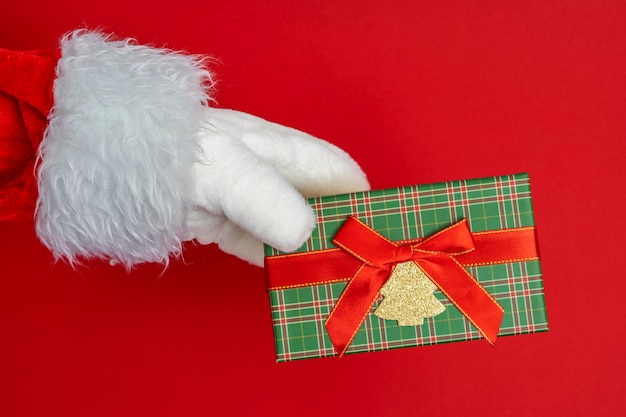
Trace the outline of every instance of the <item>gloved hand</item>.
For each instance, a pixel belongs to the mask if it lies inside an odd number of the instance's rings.
[[[263,241],[285,252],[295,250],[309,237],[316,220],[310,207],[305,204],[304,197],[338,194],[370,189],[365,175],[351,157],[336,146],[299,131],[237,111],[207,108],[203,126],[199,134],[199,160],[194,164],[192,173],[194,184],[189,200],[191,207],[187,214],[188,238],[195,239],[202,244],[217,243],[222,250],[259,266],[263,265]]]
[[[135,43],[132,39],[118,40],[113,36],[79,29],[62,38],[59,50],[34,53],[0,50],[0,179],[0,219],[34,218],[37,235],[56,257],[74,264],[93,257],[130,267],[143,262],[168,262],[171,257],[180,256],[184,240],[218,244],[224,250],[259,266],[263,260],[261,240],[287,252],[300,246],[314,227],[315,218],[303,197],[368,189],[367,179],[359,167],[343,150],[306,134],[241,113],[213,108],[215,80],[205,64],[207,58]],[[37,183],[32,175],[36,157]]]

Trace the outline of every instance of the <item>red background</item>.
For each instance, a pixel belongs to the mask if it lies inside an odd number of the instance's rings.
[[[493,349],[484,340],[280,364],[275,364],[268,298],[264,288],[263,271],[209,247],[189,247],[185,263],[176,262],[162,274],[159,266],[145,265],[129,273],[96,261],[77,271],[54,261],[37,239],[30,223],[0,223],[0,416],[185,416],[218,415],[304,416],[321,415],[469,415],[496,416],[557,415],[623,415],[625,358],[620,348],[624,325],[623,202],[625,165],[626,103],[626,6],[620,1],[344,1],[182,2],[124,1],[86,2],[33,0],[6,2],[0,14],[0,47],[19,49],[54,47],[61,34],[84,24],[159,45],[218,57],[219,105],[246,111],[323,137],[348,151],[365,169],[374,188],[523,172],[531,175],[551,331],[546,333],[501,338]]]

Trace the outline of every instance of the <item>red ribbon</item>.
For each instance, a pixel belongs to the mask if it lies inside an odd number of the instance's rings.
[[[390,241],[354,217],[349,217],[333,239],[334,244],[360,261],[361,265],[346,287],[326,321],[325,326],[337,352],[343,355],[377,299],[379,291],[390,275],[397,263],[411,261],[415,263],[480,332],[492,345],[496,340],[503,315],[503,309],[479,283],[454,257],[474,250],[474,242],[466,220],[461,221],[417,243],[400,244]]]
[[[270,256],[265,258],[265,264],[269,290],[274,290],[307,286],[320,285],[324,283],[346,281],[352,278],[363,263],[357,258],[338,248]],[[454,257],[465,267],[528,261],[539,259],[534,226],[472,233],[475,250]],[[417,243],[423,239],[415,239],[410,241],[405,241],[400,243]]]

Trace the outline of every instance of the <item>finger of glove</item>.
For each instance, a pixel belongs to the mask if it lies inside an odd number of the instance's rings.
[[[233,255],[250,263],[256,266],[263,267],[264,263],[264,250],[262,242],[247,232],[230,221],[226,221],[221,234],[218,240],[218,247],[224,252]]]
[[[202,208],[196,207],[188,210],[187,213],[186,222],[188,234],[184,240],[195,240],[201,244],[218,243],[224,225],[227,221],[225,216],[212,213]]]
[[[263,243],[230,221],[224,216],[219,216],[200,208],[196,208],[188,211],[187,222],[187,226],[189,234],[185,240],[195,240],[199,243],[204,245],[213,243],[217,243],[219,248],[224,252],[233,255],[250,263],[256,266],[263,266],[264,260],[264,256]]]
[[[212,126],[200,133],[199,142],[202,151],[199,161],[193,164],[194,192],[191,199],[193,203],[217,215],[224,215],[231,221],[258,239],[284,251],[295,250],[308,238],[316,222],[311,208],[307,206],[303,197],[280,173],[267,163],[261,160],[240,140]]]
[[[328,142],[295,129],[271,122],[242,112],[220,109],[208,109],[206,117],[211,124],[240,138],[260,159],[273,166],[306,197],[369,190],[369,184],[365,174],[358,164],[344,151]]]

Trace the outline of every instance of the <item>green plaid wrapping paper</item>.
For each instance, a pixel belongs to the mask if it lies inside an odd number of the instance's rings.
[[[296,252],[316,251],[335,247],[331,240],[347,217],[354,215],[381,234],[394,241],[426,237],[464,218],[468,220],[472,232],[534,226],[529,177],[526,173],[514,175],[456,181],[314,198],[307,200],[319,217],[317,226],[309,240]],[[346,285],[347,281],[285,289],[269,290],[277,362],[337,355],[324,327],[324,322]],[[524,334],[548,330],[540,261],[535,260],[485,266],[467,267],[469,271],[505,310],[499,336]],[[451,302],[438,289],[434,295],[447,308],[442,314],[426,319],[422,326],[398,326],[396,321],[383,320],[370,313],[356,335],[346,354],[478,339],[481,335]],[[266,245],[265,256],[281,255],[283,253]],[[372,310],[376,308],[382,297],[380,296]]]

